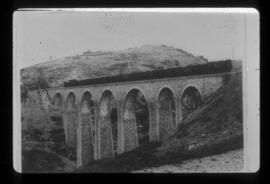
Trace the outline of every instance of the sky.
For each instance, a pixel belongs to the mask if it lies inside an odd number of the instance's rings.
[[[142,45],[149,44],[154,45],[163,44],[175,47],[186,51],[194,55],[199,55],[204,57],[211,61],[225,59],[244,59],[244,15],[229,13],[178,13],[142,12],[138,13],[134,12],[66,12],[28,11],[15,14],[14,29],[14,44],[16,48],[16,56],[19,62],[19,67],[22,68],[53,59],[68,56],[76,55],[88,50],[95,51],[110,51],[121,50],[133,47],[138,47]]]

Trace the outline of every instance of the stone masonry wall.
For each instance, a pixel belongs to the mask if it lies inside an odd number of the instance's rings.
[[[100,150],[101,158],[109,158],[114,156],[113,149],[112,131],[111,126],[111,122],[109,116],[104,116],[106,117],[100,117]]]
[[[86,163],[85,164],[94,159],[94,147],[93,143],[92,130],[90,122],[91,122],[90,115],[90,113],[82,113],[81,116],[81,138],[82,144],[81,142],[82,148],[82,163]]]
[[[158,117],[159,115],[158,121],[159,119],[159,128],[160,140],[163,140],[167,138],[171,135],[176,131],[176,124],[173,120],[173,116],[172,112],[173,112],[171,100],[167,98],[161,97],[162,98],[159,102]]]
[[[66,116],[67,120],[67,143],[68,147],[73,148],[74,148],[75,150],[77,141],[76,128],[76,111],[72,110],[71,110],[69,111],[68,111]]]

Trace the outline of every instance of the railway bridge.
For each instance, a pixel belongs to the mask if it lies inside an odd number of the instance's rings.
[[[211,62],[204,64],[172,69],[162,70],[99,78],[80,81],[70,81],[65,83],[64,87],[48,88],[48,94],[52,100],[52,104],[59,109],[63,118],[63,123],[65,134],[66,144],[76,152],[77,158],[77,167],[82,166],[93,160],[112,157],[119,154],[132,150],[141,145],[151,141],[161,141],[166,139],[174,133],[179,128],[187,114],[199,107],[209,95],[226,83],[232,75],[233,71],[232,63],[229,59],[225,61]]]

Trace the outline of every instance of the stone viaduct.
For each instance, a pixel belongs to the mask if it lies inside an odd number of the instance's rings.
[[[66,141],[67,145],[76,150],[77,156],[77,167],[82,166],[86,164],[90,161],[104,158],[113,157],[118,154],[132,150],[140,145],[139,134],[139,129],[135,112],[136,106],[134,95],[140,93],[146,101],[148,113],[148,125],[146,129],[148,137],[148,141],[162,141],[174,133],[181,124],[184,117],[184,104],[192,98],[195,99],[195,108],[204,102],[204,99],[223,85],[225,81],[226,76],[231,75],[230,71],[207,74],[194,75],[175,77],[139,80],[121,82],[105,83],[76,86],[48,88],[48,92],[53,104],[59,108],[63,117],[63,122]],[[111,117],[112,105],[116,111],[116,118]]]

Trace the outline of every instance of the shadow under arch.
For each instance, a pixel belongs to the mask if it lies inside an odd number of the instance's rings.
[[[202,96],[200,91],[197,87],[193,86],[187,86],[184,90],[181,96],[181,106],[182,116],[182,120],[184,120],[188,115],[189,114],[195,110],[200,106],[202,105],[203,101]]]
[[[72,153],[71,154],[71,158],[72,160],[76,160],[77,159],[76,155],[77,149],[77,127],[76,123],[77,119],[76,108],[76,98],[74,93],[72,92],[70,92],[67,97],[66,102],[66,139],[67,145],[70,149]]]
[[[84,92],[81,100],[80,109],[80,119],[81,127],[80,125],[81,130],[81,134],[82,158],[82,163],[84,164],[94,159],[95,138],[96,131],[95,120],[95,115],[94,100],[93,102],[91,92],[87,91],[85,92]]]
[[[158,112],[157,117],[158,115],[159,136],[160,140],[163,140],[167,138],[175,132],[176,128],[176,100],[172,90],[171,89],[167,87],[163,87],[159,93],[158,98]]]
[[[60,93],[56,93],[56,95],[54,97],[53,101],[53,105],[55,105],[59,107],[61,107],[63,102],[62,95]]]
[[[113,157],[117,154],[118,146],[118,115],[117,104],[112,92],[109,90],[105,90],[102,94],[100,99],[99,106],[99,119],[98,123],[99,123],[98,127],[99,135],[100,158],[106,158]]]
[[[150,138],[149,133],[149,111],[147,102],[144,95],[141,90],[140,90],[136,88],[132,88],[127,94],[124,101],[123,108],[123,122],[124,144],[124,151],[129,151],[135,148],[148,142],[149,142]]]

